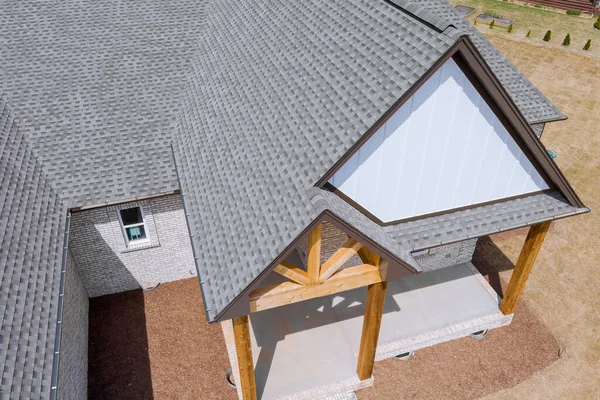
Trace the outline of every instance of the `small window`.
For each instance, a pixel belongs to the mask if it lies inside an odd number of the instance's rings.
[[[122,209],[118,211],[121,224],[126,241],[129,244],[137,243],[146,241],[148,239],[146,226],[142,207],[132,207],[134,208]]]

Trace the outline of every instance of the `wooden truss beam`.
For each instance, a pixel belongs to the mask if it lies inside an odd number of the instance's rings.
[[[240,380],[242,395],[243,400],[257,400],[257,395],[253,362],[248,315],[232,319],[232,320],[238,365]]]
[[[375,283],[368,286],[367,298],[365,305],[365,312],[364,316],[357,368],[357,373],[360,380],[364,380],[369,379],[372,375],[381,323],[385,300],[387,286],[387,282],[383,282]]]
[[[350,238],[321,266],[321,270],[319,278],[319,281],[323,282],[332,276],[337,271],[364,246],[355,240]]]
[[[358,250],[358,254],[362,261],[366,264],[379,265],[380,261],[380,256],[366,247],[363,247]]]
[[[500,307],[503,314],[508,315],[513,314],[525,286],[525,284],[532,269],[536,258],[540,250],[551,223],[550,221],[531,226],[524,244],[516,264]]]
[[[325,281],[321,283],[305,286],[292,282],[286,282],[254,290],[249,294],[250,308],[251,312],[255,312],[333,294],[384,281],[387,270],[387,263],[382,263],[379,267],[373,265],[365,264],[344,269],[335,274]]]
[[[301,285],[308,285],[312,283],[312,281],[306,271],[296,267],[287,261],[283,261],[275,267],[274,271],[287,278]]]

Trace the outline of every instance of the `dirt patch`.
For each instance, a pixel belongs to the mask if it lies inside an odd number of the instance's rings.
[[[472,399],[513,386],[529,378],[553,362],[558,358],[558,345],[550,333],[522,303],[517,308],[515,318],[510,326],[490,331],[484,340],[464,338],[417,351],[414,358],[408,361],[400,361],[389,359],[375,364],[374,373],[374,386],[357,392],[358,399],[389,399],[393,398],[412,399]]]
[[[193,278],[161,285],[151,293],[138,290],[90,299],[89,399],[237,399],[235,390],[228,387],[225,381],[225,372],[229,365],[227,354],[219,324],[209,325],[206,321],[197,279]]]

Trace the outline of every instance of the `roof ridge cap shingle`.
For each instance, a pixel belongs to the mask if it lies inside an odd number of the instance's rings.
[[[384,0],[388,3],[425,24],[442,33],[444,33],[453,38],[455,37],[454,32],[455,26],[447,19],[440,17],[429,11],[424,7],[410,0]],[[449,29],[449,33],[445,31]]]

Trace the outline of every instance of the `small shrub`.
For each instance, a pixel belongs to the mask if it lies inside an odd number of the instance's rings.
[[[567,34],[564,39],[562,44],[563,46],[568,47],[570,44],[570,34]]]
[[[591,39],[588,39],[586,43],[583,48],[583,50],[587,50],[586,51],[590,49],[591,43]]]
[[[551,30],[548,30],[543,38],[543,41],[549,42],[551,39]]]
[[[531,35],[531,29],[529,30],[528,31],[526,35],[526,36],[528,39]]]
[[[511,23],[508,27],[508,28],[507,32],[510,33],[512,33],[513,29],[513,24]]]
[[[474,25],[477,25],[477,18],[475,18],[474,21]]]
[[[493,29],[495,22],[495,20],[492,20],[489,26],[490,29]]]
[[[534,7],[537,8],[542,8],[542,5],[538,4],[535,4]]]
[[[599,16],[597,20],[594,24],[594,28],[600,30],[600,18]]]
[[[568,15],[579,16],[581,13],[581,11],[577,10],[570,9],[566,11],[567,16]]]

